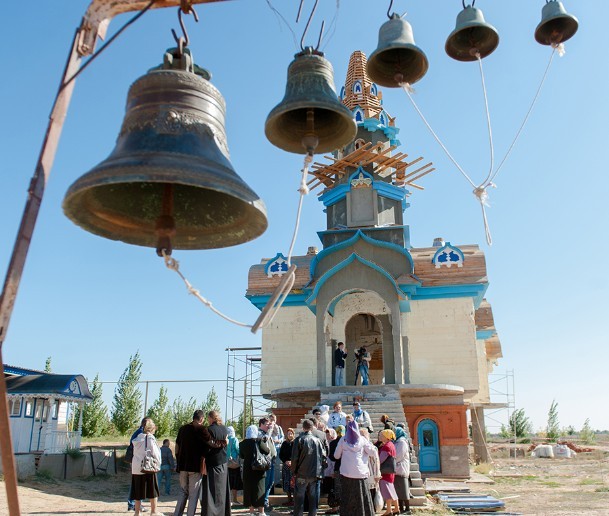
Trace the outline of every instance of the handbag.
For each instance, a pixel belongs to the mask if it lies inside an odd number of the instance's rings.
[[[261,448],[261,441],[255,440],[254,453],[252,459],[251,469],[257,471],[265,471],[270,470],[272,463],[272,458],[270,453],[264,453]],[[268,446],[265,447],[268,449]]]
[[[396,471],[396,458],[390,455],[381,463],[380,468],[381,474],[394,474]]]
[[[240,468],[240,464],[239,460],[231,457],[229,457],[228,460],[228,464],[227,464],[229,469],[235,469]]]
[[[146,453],[145,457],[141,460],[141,473],[156,473],[160,471],[160,460],[152,454],[152,450],[148,449],[148,440],[147,442],[148,435],[145,438],[145,447]]]

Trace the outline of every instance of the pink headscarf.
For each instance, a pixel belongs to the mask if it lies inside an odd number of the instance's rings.
[[[354,421],[349,421],[347,424],[346,434],[344,438],[347,443],[351,446],[353,446],[357,443],[360,438],[359,429],[357,423]]]

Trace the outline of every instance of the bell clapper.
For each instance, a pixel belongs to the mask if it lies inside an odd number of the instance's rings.
[[[155,227],[157,238],[157,245],[156,252],[159,257],[172,254],[172,243],[171,239],[175,236],[176,230],[175,221],[173,215],[173,203],[174,199],[173,192],[173,185],[169,184],[164,185],[162,204],[162,213],[156,221]]]

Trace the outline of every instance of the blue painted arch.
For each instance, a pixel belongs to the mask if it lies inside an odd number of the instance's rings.
[[[441,472],[440,454],[439,431],[437,423],[431,419],[423,419],[418,422],[417,429],[417,437],[419,449],[418,455],[419,463],[420,472]]]

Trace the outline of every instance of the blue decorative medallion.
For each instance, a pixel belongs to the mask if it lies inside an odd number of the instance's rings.
[[[278,253],[275,257],[269,260],[265,266],[265,274],[270,278],[273,276],[281,276],[287,272],[289,267],[287,260],[282,253]]]
[[[438,249],[434,255],[432,262],[435,266],[435,268],[439,268],[443,266],[450,268],[454,265],[460,268],[463,267],[464,259],[464,254],[460,249],[450,244],[450,242],[446,242],[444,246]]]

